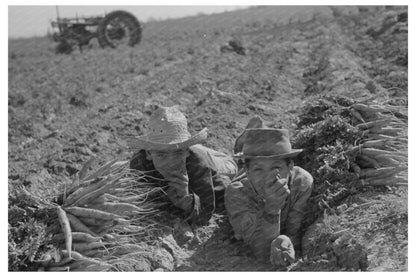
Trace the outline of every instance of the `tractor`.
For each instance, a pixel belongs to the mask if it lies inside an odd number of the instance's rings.
[[[82,46],[88,45],[91,39],[97,38],[98,42],[101,47],[108,47],[115,48],[123,45],[134,46],[140,42],[142,34],[142,29],[140,23],[135,16],[128,12],[119,10],[108,13],[104,16],[76,18],[60,18],[58,12],[57,20],[50,22],[54,31],[52,35],[52,39],[57,42],[56,53],[63,53],[68,54],[72,52],[73,46],[77,45],[82,53]]]

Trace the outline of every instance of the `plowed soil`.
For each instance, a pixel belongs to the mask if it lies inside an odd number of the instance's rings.
[[[9,40],[8,145],[8,178],[9,190],[18,183],[47,194],[48,186],[59,186],[62,182],[71,178],[92,155],[96,155],[99,164],[114,158],[127,159],[133,154],[126,147],[124,137],[146,133],[146,120],[156,107],[176,105],[187,115],[191,134],[208,126],[209,132],[207,146],[231,154],[236,139],[252,116],[261,115],[271,127],[284,127],[295,133],[297,117],[304,103],[326,94],[336,94],[355,98],[376,97],[407,104],[407,22],[394,22],[398,15],[407,11],[407,7],[275,7],[254,8],[226,13],[147,23],[144,27],[142,43],[133,48],[101,49],[93,41],[91,46],[67,55],[53,54],[53,46],[47,38]],[[367,261],[354,270],[385,271],[407,271],[408,258],[407,253],[407,188],[389,194],[372,191],[348,199],[346,212],[330,217],[341,227],[337,231],[347,230],[365,249]],[[244,244],[234,239],[225,213],[217,213],[209,225],[185,232],[183,224],[174,225],[171,233],[164,234],[154,245],[167,250],[162,263],[153,263],[137,270],[216,271],[273,271],[271,265],[258,263]],[[279,270],[351,270],[342,260],[347,251],[341,250],[334,261],[323,257],[314,261],[300,262],[290,268]],[[244,53],[240,53],[231,47],[230,40],[244,48]]]

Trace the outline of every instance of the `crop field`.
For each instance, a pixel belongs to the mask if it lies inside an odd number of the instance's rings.
[[[8,256],[9,271],[26,271],[49,270],[39,262],[43,254],[54,248],[49,240],[53,229],[48,222],[50,214],[47,210],[38,211],[38,203],[59,203],[62,194],[91,157],[96,157],[89,170],[93,171],[112,160],[127,161],[133,154],[127,147],[125,137],[146,134],[146,121],[157,106],[177,106],[186,115],[191,134],[208,127],[207,146],[227,154],[233,154],[234,142],[253,115],[260,115],[270,127],[289,129],[294,143],[310,150],[312,154],[319,149],[305,136],[305,129],[317,130],[308,125],[327,118],[323,113],[308,119],[309,105],[323,99],[347,99],[361,104],[369,101],[385,108],[400,128],[395,134],[403,142],[398,150],[403,163],[407,169],[408,46],[407,6],[374,7],[334,7],[324,6],[302,7],[264,7],[260,6],[238,11],[144,23],[142,41],[134,47],[102,48],[94,41],[81,51],[77,49],[69,54],[54,54],[54,44],[47,37],[9,40],[8,93],[8,174],[9,209]],[[408,203],[407,184],[394,182],[351,189],[340,181],[344,194],[325,207],[315,210],[304,230],[306,235],[317,237],[291,267],[277,270],[298,271],[408,271]],[[142,235],[131,238],[130,244],[137,244],[132,251],[125,251],[116,260],[100,256],[107,265],[97,268],[124,271],[274,271],[271,265],[258,262],[243,243],[235,240],[225,212],[215,214],[209,225],[183,231],[176,217],[160,210],[160,215],[151,219],[154,229],[139,223],[134,226],[146,229]],[[319,175],[309,159],[298,160],[298,165],[308,169],[314,177]],[[241,45],[242,53],[231,47],[230,41]],[[317,189],[322,187],[320,178],[315,178]],[[30,195],[40,200],[33,205]],[[338,140],[335,132],[326,135]],[[152,188],[142,187],[141,192],[146,192]],[[94,270],[81,266],[77,270]]]

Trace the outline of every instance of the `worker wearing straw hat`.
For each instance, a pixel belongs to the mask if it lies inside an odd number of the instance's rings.
[[[237,167],[232,158],[222,153],[201,145],[207,139],[207,132],[206,128],[193,135],[188,132],[186,116],[175,107],[159,107],[152,114],[149,120],[149,134],[127,140],[128,146],[135,151],[130,163],[130,168],[145,171],[155,170],[168,184],[166,194],[173,204],[184,212],[186,217],[194,223],[203,224],[209,220],[216,206],[216,196],[223,194],[226,186],[230,184],[232,179],[237,173]]]
[[[295,260],[295,252],[300,246],[300,229],[307,202],[312,190],[313,178],[307,171],[298,166],[294,166],[292,158],[298,155],[302,150],[292,148],[290,143],[288,130],[267,128],[262,124],[255,124],[261,128],[246,129],[239,139],[239,143],[235,148],[241,150],[233,157],[244,160],[244,173],[233,180],[232,184],[227,187],[225,194],[225,206],[236,238],[244,240],[250,247],[257,258],[264,261],[269,261],[276,266],[286,266]]]

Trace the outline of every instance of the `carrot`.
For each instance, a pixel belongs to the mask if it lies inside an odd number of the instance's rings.
[[[96,242],[101,240],[101,238],[100,237],[92,236],[91,234],[83,232],[72,232],[72,238],[73,242],[77,241],[92,242]],[[64,240],[64,236],[62,234],[58,234],[54,236],[54,240]]]
[[[75,260],[82,260],[86,258],[83,255],[76,251],[72,251],[72,259]],[[69,255],[68,251],[64,250],[62,250],[62,255],[65,257],[69,257]]]
[[[373,140],[364,142],[362,145],[363,148],[374,148],[378,147],[380,148],[385,147],[386,143],[387,145],[387,140],[385,139],[381,139],[379,140]]]
[[[75,251],[80,252],[81,252],[98,248],[104,248],[104,244],[101,242],[91,242],[89,243],[74,243],[74,245],[73,246]]]
[[[396,159],[389,157],[384,157],[381,155],[376,157],[379,162],[380,160],[380,164],[381,163],[385,166],[399,166],[405,164],[405,162],[399,161]]]
[[[119,216],[115,214],[98,210],[94,209],[77,207],[66,207],[65,210],[73,215],[81,217],[104,219],[105,220],[110,220],[119,218]]]
[[[142,214],[146,212],[146,211],[132,204],[126,203],[119,203],[105,202],[105,203],[97,205],[92,205],[93,208],[108,212],[111,212],[118,215],[123,216],[132,216],[136,214]]]
[[[71,270],[78,267],[82,267],[84,268],[93,263],[96,264],[105,265],[109,265],[105,263],[95,259],[87,257],[76,251],[73,251],[73,259],[76,261],[74,261],[69,265],[71,268]],[[67,256],[68,255],[67,251],[63,250],[62,252],[64,256]]]
[[[108,241],[114,241],[116,239],[113,235],[107,234],[103,236],[104,239]]]
[[[110,270],[112,266],[110,264],[93,259],[89,258],[82,261],[78,261],[70,265],[70,270],[75,272],[80,271],[80,272],[85,271],[91,272],[94,271],[106,271]]]
[[[103,236],[109,232],[114,226],[95,226],[91,228],[95,231],[93,232],[95,232],[101,236]]]
[[[356,110],[352,108],[351,110],[350,108],[350,111],[351,115],[357,119],[357,120],[361,122],[365,122],[365,121],[360,113]]]
[[[110,169],[113,164],[117,162],[117,159],[111,160],[113,161],[108,162],[95,171],[95,172],[84,178],[84,182],[85,181],[89,180],[94,179],[100,176],[106,175],[108,174]]]
[[[110,264],[102,262],[98,263],[100,264],[92,264],[87,266],[84,271],[93,272],[99,271],[100,272],[105,272],[109,271],[112,267]],[[74,271],[76,271],[75,269]]]
[[[104,194],[105,198],[106,196],[107,201],[111,201],[115,202],[113,201],[121,202],[126,201],[124,200],[130,197],[120,197],[107,192],[107,193]]]
[[[90,266],[91,262],[89,260],[83,259],[82,260],[78,260],[73,262],[69,265],[70,267],[70,272],[76,272],[83,271],[87,271],[86,269],[89,264]],[[87,258],[86,256],[85,258]]]
[[[80,252],[73,251],[75,261],[71,262],[69,265],[71,271],[91,271],[90,266],[94,264],[99,266],[101,266],[96,268],[96,270],[101,270],[98,268],[107,269],[108,269],[112,266],[108,264],[92,258],[87,257],[79,253]],[[62,251],[64,255],[68,255],[66,251],[64,250]]]
[[[105,195],[100,195],[100,196],[94,199],[91,199],[91,201],[88,201],[90,202],[83,205],[83,206],[88,207],[89,205],[96,204],[101,204],[107,201],[107,197],[106,199]]]
[[[406,161],[395,156],[389,155],[379,155],[374,158],[379,162],[379,163],[386,167],[389,166],[398,166],[402,164],[406,163]]]
[[[386,136],[379,134],[371,133],[367,135],[366,138],[374,140],[386,139],[390,140],[394,139],[394,137]]]
[[[82,180],[86,177],[87,172],[89,168],[93,163],[95,161],[95,157],[93,156],[84,164],[79,172],[79,179]]]
[[[391,136],[397,136],[402,132],[405,130],[403,128],[399,128],[385,127],[386,128],[382,128],[381,133],[381,134]]]
[[[112,181],[116,181],[120,179],[122,176],[121,172],[120,174],[106,176],[105,178],[88,186],[83,187],[79,189],[68,197],[67,201],[65,206],[78,205],[77,201],[90,193],[102,188],[104,186],[108,186],[109,182],[113,184]]]
[[[84,232],[96,237],[97,235],[81,221],[75,216],[71,214],[68,213],[67,216],[73,230],[80,232]]]
[[[396,151],[391,154],[380,154],[375,156],[374,159],[378,159],[381,160],[384,158],[391,158],[400,162],[407,162],[408,160],[407,153],[402,151]]]
[[[72,205],[76,206],[77,205],[83,205],[95,199],[99,196],[107,191],[112,187],[116,185],[117,185],[117,181],[123,176],[122,174],[112,176],[110,174],[108,180],[106,177],[106,183],[94,190],[87,193],[83,196],[76,200],[74,201]]]
[[[88,183],[84,186],[80,186],[66,198],[65,206],[69,206],[73,204],[74,202],[87,193],[91,192],[91,191],[95,190],[101,186],[106,183],[106,179],[110,177],[107,176],[106,178],[93,180],[90,184]]]
[[[73,262],[73,250],[71,253],[72,258],[70,258],[67,256],[63,258],[58,261],[48,264],[48,267],[57,267],[65,265],[71,262],[72,260]],[[62,251],[67,251],[65,250],[64,250]]]
[[[101,238],[99,237],[93,236],[90,234],[82,232],[73,232],[73,241],[77,241],[92,242],[96,242],[101,240]]]
[[[404,130],[407,128],[407,124],[406,124],[402,122],[392,122],[387,126],[395,128],[400,128]]]
[[[366,112],[372,114],[379,112],[384,112],[385,110],[383,108],[379,107],[372,105],[374,106],[369,106],[364,104],[358,103],[351,105],[351,107],[357,110],[362,112]]]
[[[383,167],[385,168],[371,169],[367,169],[361,170],[360,177],[361,178],[367,178],[372,177],[383,178],[391,176],[396,174],[407,169],[407,167]]]
[[[58,206],[57,209],[58,215],[58,219],[62,229],[63,233],[65,237],[65,242],[66,248],[69,254],[69,257],[71,257],[72,240],[72,236],[70,223],[66,213],[62,208]]]
[[[78,173],[79,172],[75,173],[71,183],[70,188],[67,192],[67,195],[70,195],[71,194],[80,187],[80,182]]]
[[[378,155],[388,155],[395,154],[394,152],[385,150],[382,150],[374,148],[363,148],[362,151],[363,155],[374,158],[375,157]]]
[[[382,127],[389,123],[390,123],[391,119],[390,118],[386,118],[384,119],[383,119],[367,122],[359,124],[354,127],[356,127],[362,130],[374,128],[372,127]]]
[[[62,266],[60,267],[48,267],[47,270],[48,271],[62,272],[66,272],[70,270],[70,267],[68,266]]]
[[[380,133],[383,126],[375,126],[373,127],[368,130],[370,134],[371,133],[374,134],[378,134]]]
[[[135,195],[132,196],[120,197],[110,194],[105,194],[105,195],[109,201],[114,201],[126,203],[132,203],[132,202],[144,200],[147,197],[143,194]]]
[[[114,225],[114,220],[104,220],[96,218],[81,217],[80,220],[85,224],[92,227],[99,226],[110,226]]]
[[[408,139],[403,137],[397,137],[384,135],[380,134],[372,134],[372,136],[376,136],[377,135],[378,139],[386,139],[390,141],[400,142],[407,143]]]
[[[368,167],[379,168],[380,166],[378,162],[372,158],[369,157],[365,155],[360,155],[358,156],[359,160],[356,162],[362,167]]]
[[[101,257],[105,255],[106,254],[108,254],[108,251],[107,250],[99,249],[91,249],[93,250],[88,250],[83,253],[85,255],[83,256],[92,257]]]
[[[352,162],[351,161],[350,165],[354,172],[357,176],[360,176],[361,169],[356,163]]]
[[[346,150],[346,153],[356,153],[360,151],[362,151],[363,148],[373,148],[377,147],[381,148],[385,146],[387,140],[369,140],[371,141],[366,141],[359,145],[355,146],[348,150]]]
[[[366,179],[365,182],[368,185],[395,185],[403,181],[403,179],[401,178],[389,177],[391,178],[385,178],[377,179],[373,178],[369,179]]]
[[[119,161],[115,163],[110,167],[113,169],[119,169],[128,164],[130,162],[127,160],[125,161]]]
[[[389,136],[393,136],[394,137],[399,135],[399,133],[403,131],[403,128],[396,128],[386,127],[382,127],[376,128],[374,127],[370,129],[371,133],[378,134],[380,134]]]

